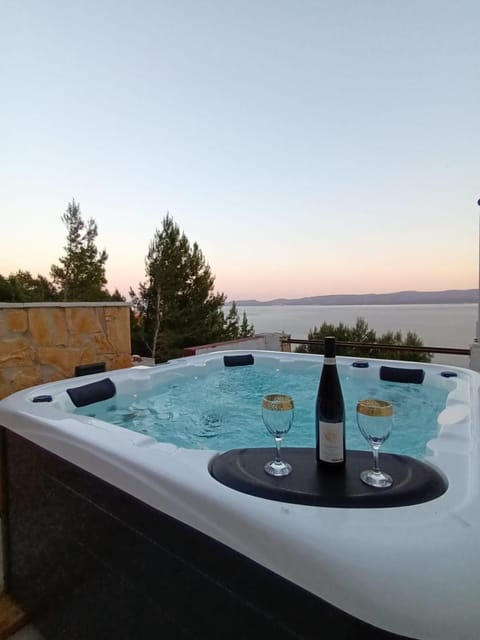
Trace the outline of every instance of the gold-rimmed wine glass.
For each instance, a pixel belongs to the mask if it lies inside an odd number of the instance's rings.
[[[275,459],[265,464],[264,469],[269,475],[278,476],[285,476],[291,473],[292,469],[291,465],[281,459],[280,450],[283,436],[289,431],[293,423],[294,411],[294,404],[291,396],[283,394],[269,394],[264,397],[262,401],[262,417],[265,425],[270,434],[274,437],[276,446],[276,454]]]
[[[372,448],[373,454],[373,469],[360,472],[360,478],[367,485],[379,488],[385,488],[391,486],[393,481],[390,475],[380,470],[379,463],[379,450],[382,445],[389,437],[393,427],[393,405],[388,401],[371,398],[358,401],[357,406],[357,424],[363,436],[369,443]]]

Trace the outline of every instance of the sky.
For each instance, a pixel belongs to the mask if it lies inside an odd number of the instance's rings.
[[[60,218],[73,198],[80,204],[83,219],[93,218],[98,226],[97,246],[107,249],[107,288],[125,293],[144,279],[147,248],[167,211],[192,243],[197,242],[216,277],[215,288],[232,300],[358,293],[475,288],[479,284],[480,112],[480,3],[476,0],[70,0],[3,0],[0,6],[0,221],[0,273],[5,276],[20,269],[45,275],[64,253],[67,231]]]

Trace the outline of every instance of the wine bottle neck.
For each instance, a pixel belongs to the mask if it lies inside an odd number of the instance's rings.
[[[324,360],[324,364],[327,365],[335,365],[336,363],[336,357],[326,357],[325,355]]]

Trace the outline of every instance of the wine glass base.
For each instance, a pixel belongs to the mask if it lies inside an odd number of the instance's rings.
[[[373,487],[380,488],[386,488],[392,486],[393,482],[392,477],[388,474],[381,471],[377,472],[373,470],[368,470],[361,472],[360,477],[363,482],[368,485]]]
[[[265,464],[264,469],[267,474],[274,476],[285,476],[290,474],[292,470],[291,466],[288,462],[280,461],[274,461],[269,462]]]

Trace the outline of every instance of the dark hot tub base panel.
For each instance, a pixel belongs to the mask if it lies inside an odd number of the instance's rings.
[[[394,639],[400,636],[383,631],[352,617],[222,544],[156,510],[109,484],[3,428],[1,436],[4,501],[3,525],[6,590],[24,609],[47,640],[102,640],[201,639],[218,640],[274,637],[278,640],[323,639]]]

